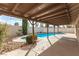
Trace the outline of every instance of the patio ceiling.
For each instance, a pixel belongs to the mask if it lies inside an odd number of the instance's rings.
[[[61,25],[74,23],[78,15],[79,11],[79,4],[75,3],[76,4],[72,3],[67,3],[69,4],[65,3],[0,3],[0,14],[1,14],[17,17],[24,18],[36,21],[41,22],[52,24]]]

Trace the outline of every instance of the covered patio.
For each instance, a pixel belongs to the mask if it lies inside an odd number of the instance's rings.
[[[1,3],[0,6],[0,14],[2,15],[6,15],[14,17],[22,18],[24,20],[29,20],[32,25],[32,31],[33,33],[31,34],[35,35],[34,29],[35,27],[33,26],[37,23],[34,22],[39,22],[46,23],[47,27],[47,34],[49,33],[49,29],[48,26],[51,25],[49,24],[54,25],[54,35],[55,33],[55,26],[66,25],[74,25],[76,30],[74,34],[67,33],[60,35],[59,35],[52,37],[46,36],[48,37],[41,39],[43,40],[39,42],[35,45],[32,45],[28,46],[28,49],[27,46],[25,46],[21,48],[15,50],[11,52],[3,54],[2,56],[5,55],[13,55],[17,56],[21,55],[20,56],[22,55],[29,56],[27,55],[32,56],[39,56],[37,55],[42,56],[59,56],[63,55],[61,56],[67,55],[65,56],[70,55],[79,55],[79,41],[78,43],[79,39],[79,31],[78,26],[79,28],[78,24],[79,26],[78,22],[79,24],[79,18],[78,20],[79,16],[78,14],[79,12],[79,4],[75,3],[76,4],[72,3],[15,3],[17,4],[13,3]]]

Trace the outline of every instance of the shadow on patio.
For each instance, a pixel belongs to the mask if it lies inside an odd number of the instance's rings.
[[[79,52],[78,41],[77,43],[76,38],[62,37],[61,39],[54,44],[52,45],[46,50],[40,54],[38,55],[41,56],[79,56]]]
[[[32,45],[27,45],[22,47],[21,50],[25,50],[26,51],[27,50],[26,54],[24,55],[27,56],[37,44],[30,44]]]

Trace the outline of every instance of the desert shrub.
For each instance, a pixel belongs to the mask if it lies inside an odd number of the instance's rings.
[[[16,32],[17,36],[21,36],[22,34],[22,30],[19,30]]]
[[[6,33],[7,25],[5,24],[0,24],[0,46],[1,48],[2,43],[3,42],[6,35]]]
[[[26,43],[30,44],[35,43],[36,43],[37,37],[36,35],[30,35],[26,37]]]

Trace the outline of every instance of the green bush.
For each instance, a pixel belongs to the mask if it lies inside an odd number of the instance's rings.
[[[23,35],[26,35],[27,33],[27,27],[28,23],[26,19],[24,20],[22,20],[22,31]]]
[[[17,36],[21,36],[22,34],[22,30],[19,30],[16,32]]]
[[[28,44],[32,44],[32,36],[30,35],[26,37],[26,43]]]
[[[0,24],[0,47],[1,47],[3,40],[4,42],[3,38],[4,38],[6,34],[6,30],[7,26],[6,24]]]
[[[36,43],[37,37],[36,35],[32,36],[34,35],[30,35],[26,37],[26,42],[27,44],[31,44]]]

